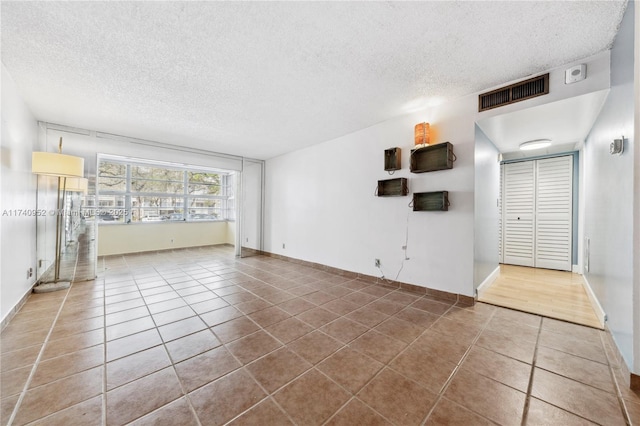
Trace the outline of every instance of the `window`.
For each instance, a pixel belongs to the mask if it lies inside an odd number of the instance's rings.
[[[234,192],[235,176],[234,172],[190,168],[176,165],[159,165],[155,163],[146,163],[141,160],[132,162],[118,159],[107,158],[99,160],[98,175],[98,218],[102,221],[126,223],[137,222],[235,220],[235,207]]]

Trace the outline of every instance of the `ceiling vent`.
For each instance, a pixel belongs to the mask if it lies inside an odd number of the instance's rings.
[[[539,96],[549,94],[549,73],[536,77],[479,95],[479,112],[507,105]]]

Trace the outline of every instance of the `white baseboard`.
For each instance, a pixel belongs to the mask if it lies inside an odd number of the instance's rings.
[[[590,285],[586,277],[583,274],[583,286],[589,298],[594,309],[595,313],[603,327],[605,323],[606,315],[604,311]]]
[[[572,271],[573,273],[582,274],[582,269],[580,265],[574,265],[576,264],[572,265]]]
[[[476,290],[476,294],[478,298],[480,298],[485,290],[495,281],[499,275],[500,271],[500,266],[498,265],[489,275],[478,287]]]

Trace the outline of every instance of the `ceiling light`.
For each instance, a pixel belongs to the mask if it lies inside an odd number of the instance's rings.
[[[551,140],[549,139],[535,139],[537,140],[533,140],[525,142],[521,144],[520,144],[519,148],[524,151],[528,150],[532,150],[545,148],[551,145]]]

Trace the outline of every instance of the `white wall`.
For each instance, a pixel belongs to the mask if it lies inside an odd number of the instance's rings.
[[[500,164],[498,160],[499,151],[477,125],[475,131],[475,188],[474,196],[475,204],[474,227],[474,288],[478,287],[499,265],[498,241],[499,227],[499,217],[500,213],[497,206],[497,201],[499,197],[500,183]]]
[[[249,248],[255,250],[263,250],[262,218],[263,198],[263,161],[244,161],[241,176],[242,181],[241,188],[242,201],[241,206],[241,222],[242,232],[240,238],[240,243],[241,247]]]
[[[634,192],[633,184],[635,139],[634,134],[634,3],[630,1],[611,52],[611,88],[609,96],[585,143],[584,149],[585,239],[591,240],[588,261],[589,268],[583,272],[608,317],[608,325],[627,364],[633,369],[633,255],[633,214]],[[609,155],[609,143],[623,135],[627,138],[624,154],[619,155]],[[635,371],[639,371],[639,365],[635,365]]]
[[[634,328],[635,332],[634,345],[634,359],[635,373],[640,375],[640,196],[636,195],[640,193],[640,149],[634,149],[634,194],[636,194],[634,198],[634,303]],[[635,48],[635,61],[634,70],[635,80],[635,121],[634,125],[635,129],[635,140],[640,140],[640,8],[635,7],[635,40],[634,44]]]
[[[268,160],[266,164],[265,251],[370,275],[382,275],[374,266],[374,259],[381,259],[381,268],[387,278],[412,284],[469,296],[473,295],[474,120],[474,111],[477,106],[476,97],[466,97],[440,107],[400,117],[324,143]],[[436,136],[434,142],[452,142],[457,159],[453,169],[420,174],[409,173],[409,158],[415,123],[429,121]],[[448,190],[451,205],[448,212],[413,212],[409,205],[411,197],[374,197],[378,179],[408,177],[410,193],[416,192]],[[395,146],[402,148],[402,169],[391,176],[384,171],[384,150]],[[403,261],[405,243],[409,260]]]
[[[191,247],[221,244],[235,244],[235,222],[220,221],[216,222],[139,223],[125,224],[99,224],[98,251],[98,256],[112,255],[130,253]]]
[[[36,176],[31,173],[31,155],[34,150],[38,150],[38,131],[37,122],[20,96],[15,83],[2,64],[1,85],[1,114],[2,120],[0,198],[1,220],[0,233],[1,237],[0,278],[0,320],[4,320],[23,296],[29,292],[36,279],[36,217],[20,214],[16,217],[14,210],[34,211],[36,207]],[[27,278],[28,268],[33,268],[33,277]]]

